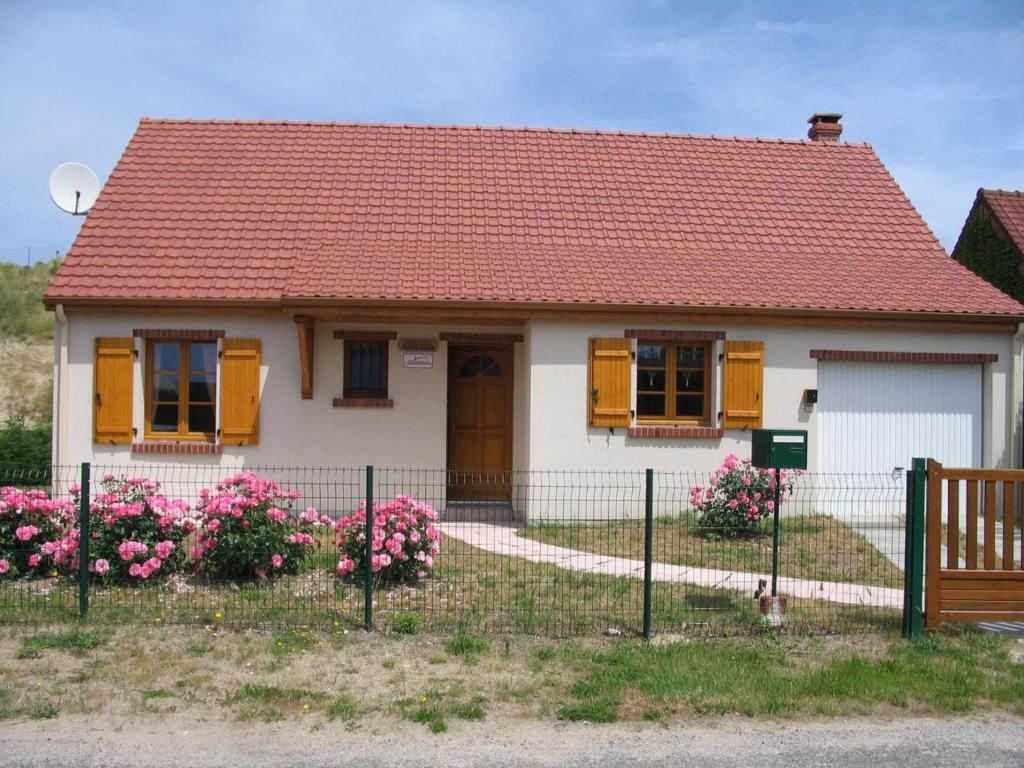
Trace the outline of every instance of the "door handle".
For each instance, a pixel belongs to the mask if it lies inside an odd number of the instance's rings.
[[[95,400],[96,406],[101,408],[102,406],[102,400],[101,395],[98,391],[95,395]]]
[[[592,403],[596,405],[598,401],[599,394],[599,390],[597,388],[593,388],[591,393]]]

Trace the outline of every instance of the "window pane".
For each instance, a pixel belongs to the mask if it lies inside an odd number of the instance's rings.
[[[687,396],[681,395],[676,397],[676,415],[679,417],[698,417],[704,415],[704,396]]]
[[[211,433],[214,431],[214,410],[213,405],[190,405],[188,411],[188,431],[196,433],[200,432]]]
[[[665,416],[665,396],[663,395],[638,395],[637,400],[637,414],[641,417],[652,417]]]
[[[189,399],[192,402],[209,403],[214,403],[215,383],[215,373],[204,373],[196,374],[194,373],[190,375],[189,391]]]
[[[347,386],[346,392],[354,396],[386,396],[387,389],[386,374],[387,342],[346,342]]]
[[[175,373],[162,373],[153,375],[153,382],[152,399],[154,402],[159,401],[177,401],[179,389],[179,376]]]
[[[194,342],[190,344],[190,372],[212,372],[216,370],[216,344],[207,342]]]
[[[665,347],[661,345],[640,344],[638,347],[638,365],[642,367],[664,367],[665,363]]]
[[[481,374],[490,377],[500,377],[502,374],[501,366],[489,355],[474,355],[465,361],[460,368],[459,373],[459,378],[469,378]]]
[[[157,342],[152,345],[154,359],[153,363],[154,369],[169,371],[178,371],[180,368],[180,347],[178,343]]]
[[[664,370],[638,370],[637,375],[637,387],[638,391],[643,392],[647,391],[652,392],[665,392],[665,374]]]
[[[677,370],[676,377],[676,386],[677,392],[683,392],[704,393],[704,371],[681,370]]]
[[[177,404],[156,404],[153,409],[151,421],[151,427],[154,432],[178,432],[178,408]]]
[[[702,346],[681,346],[677,348],[677,366],[684,368],[703,368],[705,360],[705,348]]]

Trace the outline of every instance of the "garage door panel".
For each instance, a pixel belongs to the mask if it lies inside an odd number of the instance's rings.
[[[851,363],[820,361],[818,368],[818,469],[824,472],[891,472],[894,467],[907,467],[914,456],[932,457],[950,466],[981,466],[982,386],[981,365],[930,365],[902,363]]]

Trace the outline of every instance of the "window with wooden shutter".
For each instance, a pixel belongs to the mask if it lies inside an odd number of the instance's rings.
[[[631,423],[631,340],[626,338],[591,338],[589,344],[589,425],[596,427],[628,427]]]
[[[257,445],[259,436],[260,370],[260,341],[256,339],[239,339],[225,338],[222,343],[221,378],[221,442],[226,445]]]
[[[122,338],[100,337],[96,339],[94,362],[94,442],[109,444],[131,444],[133,436],[132,420],[133,410],[133,372],[134,352],[133,339],[129,337]]]
[[[749,428],[758,428],[762,426],[763,406],[763,378],[764,346],[762,341],[726,341],[724,347],[724,428],[734,429]]]

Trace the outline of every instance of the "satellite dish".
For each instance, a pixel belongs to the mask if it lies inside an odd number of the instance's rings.
[[[50,195],[54,203],[63,210],[74,215],[84,215],[94,206],[100,190],[100,184],[92,170],[83,164],[74,161],[57,166],[50,175],[49,182]]]

